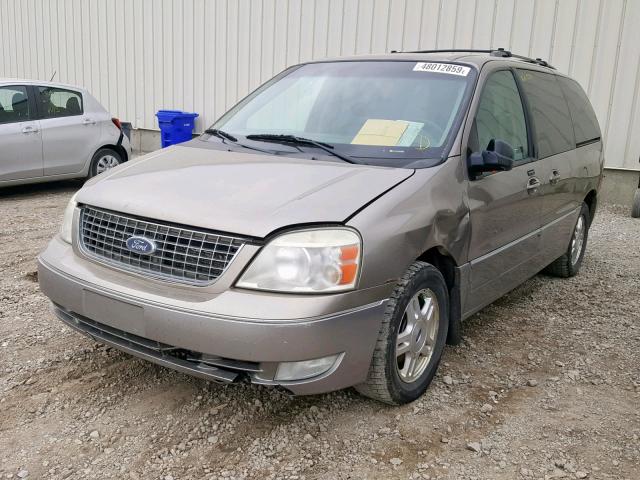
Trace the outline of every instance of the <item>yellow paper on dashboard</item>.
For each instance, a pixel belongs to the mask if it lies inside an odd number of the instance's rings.
[[[368,119],[361,128],[357,135],[352,140],[350,144],[363,145],[396,146],[409,126],[409,122],[400,120]]]

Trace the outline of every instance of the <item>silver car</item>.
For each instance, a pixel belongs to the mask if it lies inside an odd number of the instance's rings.
[[[313,394],[354,386],[363,394],[390,404],[408,403],[423,394],[434,377],[446,343],[460,343],[463,320],[542,270],[564,278],[578,273],[585,251],[589,226],[594,216],[603,164],[601,130],[581,86],[543,62],[495,50],[479,52],[414,52],[311,62],[289,68],[241,101],[199,138],[137,159],[89,181],[69,203],[61,231],[39,258],[39,281],[60,320],[97,340],[159,364],[208,379],[281,386],[297,394]]]
[[[131,156],[131,148],[127,137],[123,135],[119,120],[111,116],[86,89],[64,84],[15,79],[0,79],[0,187],[11,185],[94,176],[127,161]]]

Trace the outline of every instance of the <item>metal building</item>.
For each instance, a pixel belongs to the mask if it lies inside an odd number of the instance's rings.
[[[141,129],[157,129],[155,113],[160,108],[176,108],[199,112],[198,130],[206,127],[244,95],[288,65],[315,58],[394,50],[504,47],[516,53],[547,59],[560,70],[574,76],[586,89],[596,109],[605,136],[607,167],[638,170],[640,153],[640,43],[636,35],[640,20],[640,0],[117,0],[0,0],[0,76],[48,79],[55,73],[55,80],[86,86],[114,114]]]

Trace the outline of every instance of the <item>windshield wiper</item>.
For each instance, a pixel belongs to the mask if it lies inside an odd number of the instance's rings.
[[[230,141],[235,144],[242,147],[253,150],[272,155],[273,152],[255,147],[249,146],[239,142],[236,137],[222,130],[218,129],[206,129],[203,133],[215,136],[225,141]]]
[[[207,129],[203,132],[206,134],[217,136],[219,138],[228,140],[232,142],[237,143],[238,139],[234,136],[222,130],[218,129]]]
[[[333,145],[326,143],[306,138],[293,135],[277,134],[250,134],[245,137],[250,140],[271,142],[278,143],[288,143],[298,145],[309,145],[314,146],[348,163],[357,164],[361,162],[349,156],[336,152]]]

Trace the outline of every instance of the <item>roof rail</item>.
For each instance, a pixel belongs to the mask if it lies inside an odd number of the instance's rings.
[[[445,49],[425,50],[409,51],[405,52],[393,50],[390,53],[486,53],[492,56],[507,58],[513,58],[525,61],[526,62],[535,64],[556,70],[553,66],[546,61],[540,58],[532,58],[515,54],[503,48],[499,48],[497,49]]]

